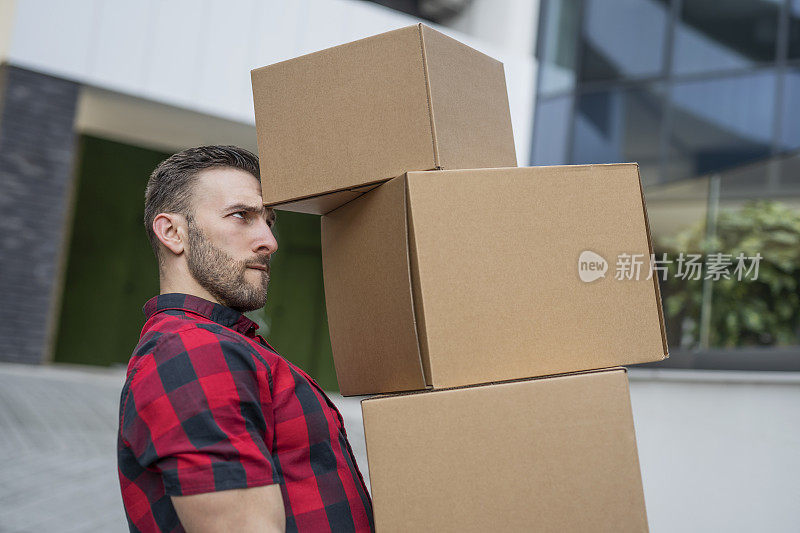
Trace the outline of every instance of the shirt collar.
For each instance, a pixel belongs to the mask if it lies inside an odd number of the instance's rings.
[[[198,314],[221,325],[232,329],[246,336],[253,337],[259,326],[240,312],[230,308],[193,295],[178,293],[169,293],[156,296],[147,301],[143,307],[143,312],[148,320],[156,313],[169,309],[177,309]]]

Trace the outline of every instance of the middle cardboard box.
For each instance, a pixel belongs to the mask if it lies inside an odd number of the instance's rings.
[[[668,356],[657,276],[650,271],[652,248],[638,165],[626,164],[408,172],[322,216],[323,271],[331,342],[341,394],[352,395],[459,386],[656,361]]]

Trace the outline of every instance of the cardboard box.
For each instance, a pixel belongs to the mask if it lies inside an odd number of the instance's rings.
[[[397,531],[478,532],[495,531],[620,532],[647,531],[646,512],[626,373],[623,368],[614,370],[363,400],[362,405],[376,529],[379,533]]]
[[[331,340],[341,393],[346,395],[458,386],[655,361],[668,357],[657,276],[647,279],[652,249],[637,164],[628,164],[411,172],[390,181],[321,218],[324,281]],[[618,254],[641,254],[640,279],[614,279]],[[586,283],[579,276],[579,260],[591,265],[607,260],[606,276]],[[601,256],[584,262],[583,251]]]
[[[379,183],[408,171],[417,170],[517,166],[503,64],[420,23],[251,71],[264,203],[281,209],[322,214],[339,206]]]

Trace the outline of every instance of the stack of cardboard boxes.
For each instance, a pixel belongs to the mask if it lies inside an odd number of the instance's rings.
[[[418,24],[252,71],[264,203],[278,208],[322,215],[322,244],[325,288],[331,339],[341,392],[345,395],[384,394],[362,401],[376,528],[380,531],[643,531],[647,526],[626,372],[619,365],[656,361],[668,357],[656,275],[614,276],[616,258],[638,256],[648,265],[652,249],[637,164],[594,165],[517,168],[502,64],[424,25]]]

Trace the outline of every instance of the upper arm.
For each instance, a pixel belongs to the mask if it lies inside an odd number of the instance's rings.
[[[132,377],[125,403],[121,432],[140,466],[161,475],[166,495],[179,496],[248,488],[274,484],[279,481],[271,455],[273,427],[270,392],[259,375],[248,346],[199,328],[162,335],[149,358]]]
[[[184,529],[189,533],[207,533],[227,531],[233,531],[245,533],[258,532],[285,532],[285,512],[279,484],[258,487],[184,496],[171,496],[173,505]]]

